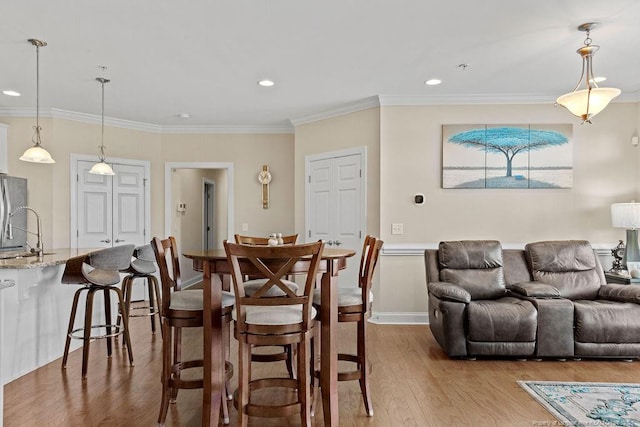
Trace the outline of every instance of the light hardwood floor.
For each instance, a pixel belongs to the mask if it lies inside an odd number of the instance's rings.
[[[593,381],[614,382],[640,382],[640,362],[610,361],[569,361],[453,360],[446,357],[435,342],[427,326],[402,326],[370,325],[369,340],[372,367],[372,388],[374,415],[371,419],[365,415],[358,385],[354,382],[339,384],[340,414],[341,426],[531,426],[547,422],[553,426],[554,418],[517,385],[516,380]],[[154,426],[160,402],[161,336],[151,336],[148,319],[131,319],[135,367],[128,367],[126,352],[118,345],[111,360],[107,360],[104,339],[92,344],[88,378],[84,381],[80,380],[81,351],[72,352],[66,370],[61,370],[59,359],[5,386],[4,426]],[[201,391],[195,390],[179,391],[178,403],[171,405],[166,426],[200,426]],[[300,425],[296,416],[283,420],[251,419],[250,426],[289,426]],[[257,365],[254,376],[285,372],[284,362]],[[341,325],[339,349],[348,348],[356,330],[349,325]],[[194,354],[202,350],[198,330],[186,337]],[[314,426],[322,426],[321,407],[317,408]],[[235,425],[237,418],[235,409],[231,409],[231,425]],[[267,398],[284,397],[271,394]]]

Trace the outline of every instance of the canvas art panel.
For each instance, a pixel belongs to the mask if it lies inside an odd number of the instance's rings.
[[[573,183],[573,161],[572,124],[525,125],[443,125],[442,137],[442,188],[571,188]]]

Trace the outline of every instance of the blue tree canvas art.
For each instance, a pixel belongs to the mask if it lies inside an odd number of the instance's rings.
[[[573,179],[572,174],[572,160],[571,125],[560,124],[556,125],[443,125],[443,157],[442,180],[443,188],[571,188]]]

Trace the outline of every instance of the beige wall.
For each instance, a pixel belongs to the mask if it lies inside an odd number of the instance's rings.
[[[288,233],[294,230],[293,134],[232,134],[184,135],[164,134],[105,126],[106,157],[147,160],[151,162],[151,236],[164,236],[164,162],[230,162],[234,163],[235,231],[240,232],[242,223],[250,224],[248,234],[263,235],[278,231]],[[70,209],[69,189],[70,153],[97,155],[100,142],[100,125],[54,118],[41,119],[43,145],[52,155],[57,162],[52,165],[41,165],[22,162],[17,159],[31,144],[34,119],[3,117],[0,122],[8,125],[8,142],[9,174],[27,178],[29,191],[28,203],[41,214],[43,229],[44,248],[69,247]],[[261,187],[257,180],[257,175],[264,163],[270,165],[273,178],[271,186],[271,206],[268,210],[261,207]],[[220,202],[217,207],[225,209],[220,218],[226,222],[226,209],[224,202]],[[222,183],[216,190],[226,187],[226,177],[218,176]],[[201,182],[196,193],[200,194]]]
[[[107,156],[149,160],[151,164],[152,214],[152,235],[164,235],[164,162],[230,162],[234,163],[235,232],[254,235],[267,235],[273,232],[304,233],[304,174],[305,156],[363,146],[367,147],[367,232],[381,236],[387,246],[416,244],[435,245],[439,240],[488,238],[497,239],[506,244],[519,244],[542,239],[587,239],[596,244],[610,245],[625,237],[624,231],[610,226],[609,205],[614,202],[640,200],[640,147],[631,146],[630,139],[640,128],[639,103],[615,103],[597,116],[591,125],[580,125],[566,110],[548,105],[384,106],[296,126],[295,135],[249,134],[161,134],[106,127]],[[574,184],[572,189],[446,190],[441,188],[442,124],[485,124],[574,123]],[[99,143],[99,126],[58,119],[42,119],[43,143],[58,162],[54,165],[38,165],[21,162],[17,159],[31,142],[33,119],[0,118],[0,122],[10,125],[8,150],[10,174],[29,178],[29,204],[42,213],[45,247],[65,247],[69,245],[69,153],[95,154]],[[422,256],[382,256],[375,288],[375,312],[392,313],[426,313],[426,294]],[[257,174],[263,164],[269,164],[273,176],[270,209],[262,209]],[[421,207],[413,206],[411,196],[418,191],[426,195],[426,204]],[[391,235],[391,223],[404,224],[404,235]],[[200,244],[201,236],[184,239],[183,244]],[[249,225],[249,232],[241,231],[243,222]],[[213,175],[217,183],[225,178]]]
[[[0,118],[0,122],[9,125],[8,143],[9,175],[28,178],[28,202],[41,216],[43,231],[43,241],[45,249],[70,247],[70,154],[95,154],[97,160],[98,148],[100,141],[100,125],[83,123],[61,119],[40,119],[43,146],[50,152],[56,163],[51,165],[41,165],[19,161],[18,158],[31,144],[34,120],[21,118]],[[144,132],[105,126],[104,140],[108,157],[147,160],[151,162],[151,205],[152,212],[163,212],[163,191],[161,186],[163,169],[160,163],[160,135],[152,132]],[[152,216],[152,230],[160,230],[163,223],[162,216]]]
[[[295,221],[296,225],[296,232],[304,236],[305,227],[305,156],[365,146],[367,154],[367,216],[366,233],[379,235],[380,183],[379,179],[380,151],[380,108],[372,108],[362,111],[356,112],[333,118],[297,126],[295,130],[295,157],[296,173],[295,177],[296,213]],[[304,237],[299,240],[304,241]]]
[[[184,135],[164,134],[162,138],[162,156],[164,162],[232,162],[234,169],[234,232],[262,236],[275,232],[290,233],[294,228],[293,198],[294,192],[293,134],[221,135],[216,134],[196,135]],[[270,187],[270,207],[263,210],[261,202],[261,185],[256,178],[263,164],[268,164],[273,178]],[[241,231],[243,222],[249,225],[248,231]]]
[[[548,105],[423,106],[383,107],[381,111],[380,221],[382,238],[387,245],[416,243],[436,245],[440,240],[473,239],[496,239],[506,244],[517,244],[546,239],[586,239],[595,244],[612,244],[625,237],[625,231],[610,227],[610,203],[638,200],[639,192],[638,162],[639,148],[631,145],[630,138],[639,128],[638,103],[616,103],[593,119],[593,124],[575,124],[573,131],[574,150],[573,154],[574,180],[572,189],[441,189],[442,124],[481,124],[578,123],[566,110]],[[379,274],[382,285],[376,297],[376,310],[383,312],[426,312],[426,294],[423,261],[421,256],[383,257]],[[412,205],[412,194],[425,193],[426,203],[419,207]],[[403,223],[405,235],[391,235],[391,223]]]

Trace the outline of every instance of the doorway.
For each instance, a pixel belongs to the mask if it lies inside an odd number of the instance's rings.
[[[203,199],[202,203],[203,207],[203,250],[208,250],[216,248],[215,241],[215,235],[216,227],[215,222],[216,218],[215,211],[215,199],[216,195],[215,190],[215,182],[207,178],[203,178]]]
[[[114,176],[88,174],[96,160],[96,156],[71,154],[70,169],[70,224],[70,248],[104,248],[124,244],[144,245],[149,242],[148,230],[150,230],[150,187],[149,182],[150,162],[138,160],[110,158],[109,162],[115,172]]]
[[[221,248],[223,239],[233,239],[234,231],[234,184],[233,163],[225,162],[166,162],[165,167],[165,219],[164,236],[176,236],[179,250],[199,250],[208,247]],[[213,219],[214,231],[211,242],[204,238],[204,184],[207,180],[215,185],[215,195],[213,205],[214,212]],[[202,273],[193,270],[191,261],[180,256],[181,274],[184,286],[188,286],[201,280]]]
[[[305,156],[305,176],[307,177],[305,185],[305,240],[309,242],[323,240],[328,247],[342,247],[356,250],[355,259],[359,259],[366,228],[366,146],[358,148]],[[340,284],[357,284],[358,270],[359,266],[357,262],[349,262],[345,271],[341,273]]]

